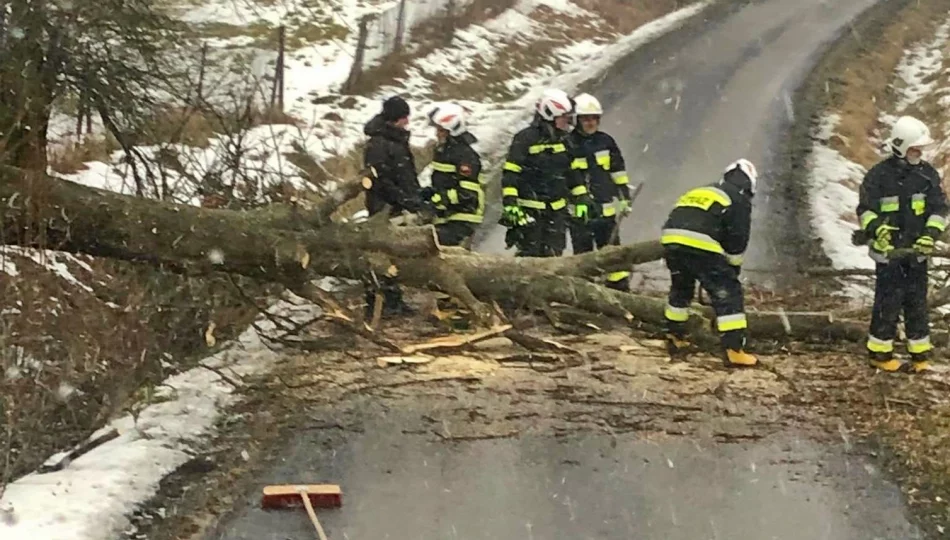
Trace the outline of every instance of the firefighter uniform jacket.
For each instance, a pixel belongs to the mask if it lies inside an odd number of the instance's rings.
[[[588,188],[591,198],[601,206],[601,215],[608,217],[615,216],[618,209],[615,200],[620,199],[630,200],[629,178],[625,169],[624,159],[614,139],[609,134],[599,131],[588,135],[578,128],[571,133],[571,140],[576,150],[577,154],[572,167],[588,177]]]
[[[568,196],[579,202],[586,202],[588,191],[582,174],[574,168],[575,151],[572,146],[569,134],[536,117],[530,126],[517,133],[513,138],[503,170],[502,191],[504,206],[519,206],[523,208],[538,210],[559,210],[566,208]]]
[[[443,143],[436,147],[432,164],[432,186],[434,193],[430,199],[441,215],[435,220],[436,224],[451,221],[459,221],[477,224],[483,222],[484,208],[484,194],[481,182],[481,159],[472,146],[477,141],[474,136],[467,132],[457,137],[450,137]]]
[[[377,115],[364,126],[364,133],[370,137],[364,152],[364,167],[375,167],[377,177],[366,194],[366,206],[370,215],[376,214],[389,204],[393,215],[399,215],[403,210],[418,212],[420,187],[418,182],[414,159],[409,143],[409,132],[386,122],[381,115]]]
[[[730,265],[738,267],[742,265],[744,253],[749,243],[752,205],[750,197],[737,187],[727,181],[694,189],[680,197],[664,225],[661,236],[661,243],[665,246],[681,246],[705,252],[722,254]]]
[[[933,166],[926,162],[913,165],[898,157],[893,156],[877,164],[868,171],[862,183],[857,211],[861,226],[873,238],[881,224],[898,228],[891,234],[891,243],[896,248],[910,248],[920,236],[929,235],[937,239],[947,226],[946,216],[948,209],[946,197],[942,189],[940,176]],[[886,256],[872,248],[870,255],[876,262],[887,262]]]

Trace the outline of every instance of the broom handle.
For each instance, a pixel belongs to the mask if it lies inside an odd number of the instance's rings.
[[[328,540],[328,539],[318,519],[309,497],[306,493],[302,492],[300,494],[310,519],[315,528],[320,540]]]

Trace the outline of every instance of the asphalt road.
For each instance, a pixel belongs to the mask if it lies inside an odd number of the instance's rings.
[[[405,434],[389,422],[381,421],[329,451],[326,437],[312,431],[296,439],[282,462],[264,475],[270,483],[319,483],[332,479],[344,486],[344,504],[340,509],[317,510],[329,538],[359,540],[441,540],[450,539],[535,540],[574,539],[658,540],[745,539],[768,540],[909,540],[923,537],[904,515],[900,491],[886,482],[871,464],[847,455],[841,448],[823,449],[794,436],[752,444],[720,444],[681,439],[657,443],[626,435],[615,438],[594,434],[555,438],[534,438],[440,443]],[[261,483],[251,492],[247,505],[215,540],[275,540],[316,538],[304,510],[264,511],[259,508]]]
[[[716,181],[725,166],[741,156],[753,160],[761,176],[753,219],[753,235],[746,259],[748,267],[792,268],[803,251],[793,203],[782,192],[782,138],[795,118],[793,94],[815,62],[823,46],[847,28],[850,20],[877,0],[754,0],[724,16],[674,33],[640,49],[588,90],[600,98],[606,110],[602,128],[616,138],[628,161],[632,182],[646,182],[629,219],[622,225],[621,240],[625,243],[654,239],[677,197],[689,188]],[[477,249],[495,253],[504,251],[504,231],[499,227],[489,231]],[[757,274],[751,277],[765,286],[786,279],[782,276]]]

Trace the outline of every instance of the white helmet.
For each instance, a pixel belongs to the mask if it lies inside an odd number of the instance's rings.
[[[565,115],[571,114],[573,110],[572,102],[567,93],[561,90],[553,89],[546,89],[536,104],[536,111],[545,121],[552,121],[556,118]]]
[[[750,184],[750,194],[754,195],[756,192],[758,175],[757,170],[752,162],[746,159],[742,158],[726,167],[724,173],[727,173],[733,170],[738,169],[742,171],[748,177]]]
[[[892,150],[895,155],[902,158],[906,156],[907,150],[913,147],[927,146],[936,142],[931,136],[929,128],[922,122],[915,118],[908,116],[903,116],[897,120],[892,129],[889,141]]]
[[[467,131],[466,112],[462,106],[454,103],[437,103],[428,114],[429,121],[431,125],[444,129],[452,136],[457,136],[461,135]]]
[[[575,106],[575,114],[578,116],[583,116],[587,115],[594,116],[603,116],[603,109],[600,102],[593,96],[587,93],[583,93],[574,98]]]

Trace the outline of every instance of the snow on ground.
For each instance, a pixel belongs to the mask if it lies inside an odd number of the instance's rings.
[[[114,428],[120,433],[119,437],[76,459],[61,471],[42,474],[34,473],[9,484],[0,503],[0,537],[6,540],[112,540],[129,526],[127,516],[133,508],[156,493],[162,478],[193,457],[191,449],[209,435],[222,410],[235,401],[235,389],[215,372],[222,372],[233,382],[268,370],[279,355],[264,344],[263,340],[279,331],[269,318],[261,316],[256,326],[245,331],[230,347],[202,362],[211,368],[198,367],[169,378],[157,390],[165,390],[154,398],[156,402],[141,411],[136,426],[129,415],[119,419],[93,436]],[[298,298],[291,296],[272,307],[269,312],[300,323],[316,315],[315,308]]]
[[[222,411],[236,399],[234,388],[224,382],[212,369],[196,368],[166,380],[163,387],[171,390],[161,403],[153,403],[140,413],[137,429],[128,415],[112,423],[121,436],[79,458],[61,472],[28,475],[9,485],[0,502],[0,537],[4,540],[111,540],[128,525],[127,515],[155,493],[161,479],[188,460],[194,447],[211,432]],[[558,72],[546,67],[524,77],[525,93],[508,103],[463,102],[473,110],[472,129],[480,139],[481,152],[495,156],[504,150],[509,136],[530,118],[532,105],[544,87],[552,84],[570,91],[604,72],[609,66],[637,47],[673,29],[711,4],[711,0],[696,3],[645,25],[609,44],[577,43],[558,49],[565,70]],[[431,68],[465,56],[466,43],[480,43],[485,54],[514,34],[531,32],[534,25],[526,15],[536,2],[525,2],[494,20],[459,33],[457,50],[434,53],[420,63]],[[262,337],[252,326],[228,349],[204,361],[206,365],[237,375],[232,380],[266,371],[278,356],[262,344]],[[329,157],[332,151],[351,148],[362,139],[362,124],[378,111],[379,96],[361,100],[358,107],[346,111],[348,129],[340,133],[337,147],[318,154]],[[101,163],[70,178],[81,183],[125,191],[132,183]],[[317,119],[327,110],[311,104],[303,95],[308,85],[288,86],[288,102],[294,115],[303,118],[308,111]],[[286,150],[284,139],[301,127],[267,126],[258,129],[275,142],[275,155]],[[272,308],[290,313],[293,319],[311,317],[313,308],[291,298]],[[309,67],[300,59],[288,75],[288,83],[294,78],[293,71],[309,70],[310,79],[332,87],[327,74],[315,63]],[[405,92],[415,96],[414,91],[426,88],[420,71],[406,80],[406,88],[388,88],[384,93]],[[331,138],[318,120],[306,129],[319,133],[317,138]],[[568,0],[544,4],[562,10],[575,10]],[[275,330],[269,319],[263,317],[256,326],[266,333]],[[428,132],[418,114],[412,126],[417,133]],[[424,92],[411,103],[417,111],[426,102]],[[202,159],[215,161],[213,148],[199,152]],[[427,135],[417,135],[413,142],[421,145],[429,139]]]

